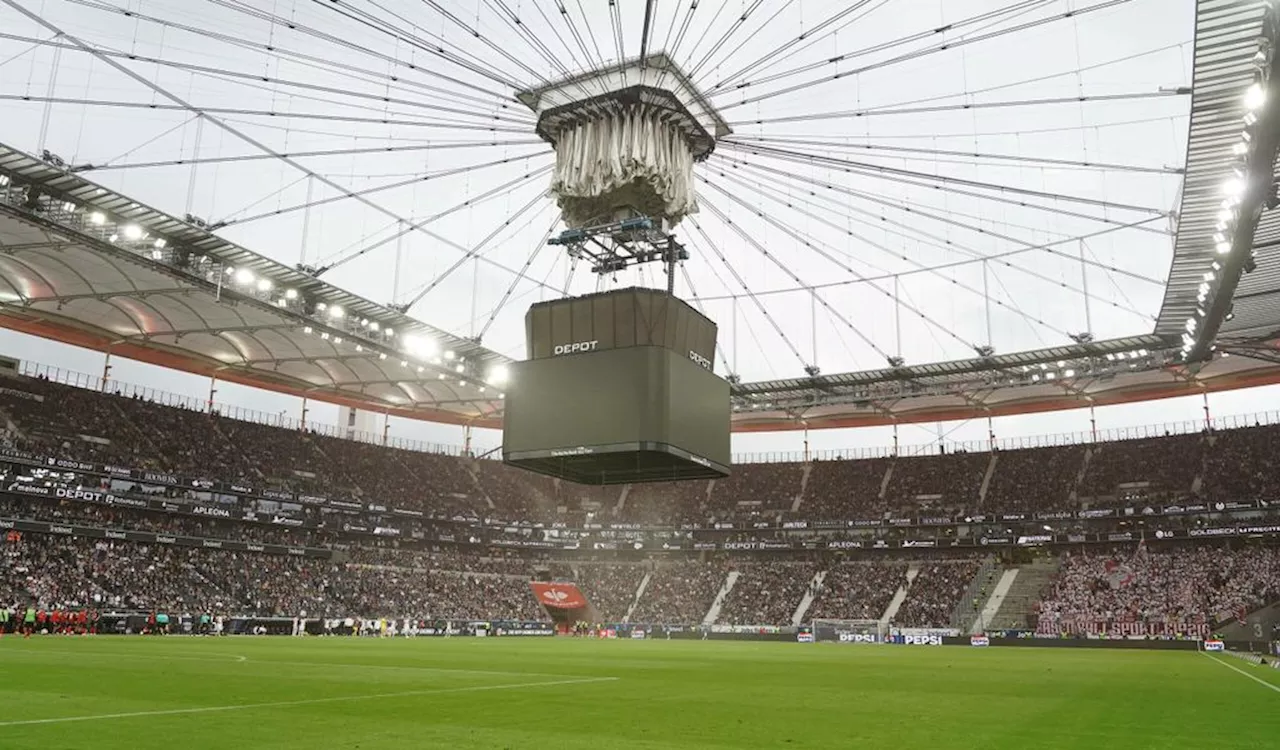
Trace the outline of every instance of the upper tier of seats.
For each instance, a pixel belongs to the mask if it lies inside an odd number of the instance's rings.
[[[73,387],[40,379],[8,378],[0,392],[0,437],[29,450],[64,457],[326,495],[352,497],[434,513],[467,512],[482,516],[535,521],[603,521],[669,524],[750,518],[859,519],[954,513],[1051,510],[1137,499],[1180,499],[1194,494],[1209,500],[1253,498],[1273,494],[1280,477],[1275,468],[1280,426],[1258,426],[1229,431],[1051,448],[871,459],[737,465],[728,480],[636,485],[628,488],[576,486],[507,467],[497,462],[387,447],[251,422]]]

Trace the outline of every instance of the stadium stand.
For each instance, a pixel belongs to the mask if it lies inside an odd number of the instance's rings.
[[[3,542],[0,600],[149,609],[217,607],[252,614],[328,613],[394,617],[535,619],[545,617],[529,593],[528,580],[543,573],[579,582],[603,618],[641,622],[701,623],[733,568],[741,574],[718,614],[721,624],[787,624],[806,593],[815,596],[808,617],[856,619],[879,618],[902,583],[910,560],[921,567],[893,621],[902,627],[945,627],[982,562],[973,553],[933,549],[893,554],[868,551],[876,542],[909,540],[918,529],[886,525],[862,526],[863,520],[966,513],[1025,515],[1054,511],[1054,533],[1138,539],[1153,529],[1178,533],[1178,543],[1105,552],[1075,545],[1034,613],[1041,634],[1104,632],[1117,627],[1149,633],[1199,632],[1280,596],[1280,559],[1274,549],[1222,542],[1192,545],[1188,537],[1221,534],[1227,521],[1201,513],[1148,517],[1156,501],[1249,501],[1251,524],[1276,522],[1278,510],[1252,501],[1271,498],[1280,428],[1261,425],[1223,432],[987,453],[743,465],[727,480],[598,488],[577,486],[513,470],[497,462],[378,446],[28,378],[8,378],[0,392],[0,444],[50,458],[92,462],[357,501],[366,515],[354,520],[326,507],[297,507],[278,518],[280,502],[259,498],[238,506],[179,486],[150,485],[142,480],[58,473],[80,491],[165,499],[167,505],[97,504],[29,493],[34,469],[6,471],[0,517],[210,540],[211,548],[28,533]],[[659,559],[646,552],[614,559],[648,525],[664,527],[661,538],[684,542],[683,553]],[[554,553],[526,544],[546,531],[581,541]],[[784,549],[768,561],[724,559],[723,550]],[[1014,538],[1020,533],[989,522],[969,533]],[[260,545],[309,551],[307,557],[267,553]],[[1108,509],[1110,514],[1065,518],[1060,511]],[[227,510],[200,517],[191,512],[197,503]],[[953,527],[927,531],[940,547]],[[635,602],[639,582],[652,570],[645,593]],[[808,591],[817,571],[826,573],[822,587]],[[240,549],[217,549],[218,542],[242,542]],[[395,526],[388,538],[372,525]],[[465,547],[438,544],[441,539],[470,543]]]

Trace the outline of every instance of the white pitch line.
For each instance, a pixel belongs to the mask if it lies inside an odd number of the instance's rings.
[[[0,722],[0,728],[9,727],[146,717],[239,711],[266,708],[279,708],[330,703],[456,693],[594,683],[616,681],[618,677],[595,677],[553,681],[533,682],[407,691],[356,696],[342,696],[323,698],[205,707],[77,716]]]
[[[171,660],[222,663],[250,663],[257,666],[283,665],[430,672],[513,677],[572,677],[566,674],[512,671],[481,670],[410,665],[390,665],[335,662],[323,662],[250,658],[244,655],[194,656],[160,653],[130,652],[83,651],[75,649],[35,649],[27,651],[10,651],[7,655],[36,656],[44,654],[54,654],[84,656],[108,659],[120,659],[135,660],[140,658],[163,661]]]
[[[1262,679],[1218,658],[1213,656],[1206,652],[1202,652],[1205,656],[1218,663],[1252,680],[1265,687],[1280,693],[1280,686]]]

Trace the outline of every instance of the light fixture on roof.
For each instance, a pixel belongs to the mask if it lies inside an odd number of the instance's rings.
[[[152,245],[156,249],[164,249],[167,245],[167,241],[162,238],[157,238]]]
[[[1063,372],[1063,377],[1067,378],[1071,378],[1075,376],[1075,371],[1072,369],[1068,369]]]
[[[89,214],[89,219],[90,223],[97,226],[103,226],[106,222],[106,216],[102,212],[94,211]]]
[[[327,303],[322,301],[316,303],[315,309],[321,312],[326,311],[328,307]]]
[[[63,211],[67,213],[71,213],[75,212],[78,207],[74,202],[70,201],[65,201],[62,205]]]
[[[1258,122],[1258,116],[1255,112],[1249,111],[1242,117],[1245,128],[1251,128]]]
[[[359,344],[355,344],[355,349],[357,353],[363,352],[363,346]]]
[[[486,389],[485,386],[482,385],[478,387],[478,392],[481,393],[485,393]]]
[[[389,327],[385,329],[385,334],[387,338],[393,338],[395,335],[395,330]]]
[[[371,321],[369,326],[372,331],[376,332],[380,329],[380,324],[376,321]]]
[[[379,360],[386,361],[387,357],[386,353],[380,352],[379,355]]]
[[[460,373],[464,372],[465,368],[463,364],[458,364],[455,368],[456,372]]]
[[[502,385],[506,383],[509,377],[509,369],[504,365],[498,365],[489,370],[488,382],[494,385]]]
[[[294,300],[298,297],[298,293],[296,289],[290,288],[285,290],[284,295],[286,300]]]
[[[263,278],[258,280],[257,284],[257,288],[259,292],[269,292],[273,287],[273,283],[269,279]]]
[[[327,340],[330,338],[330,334],[326,331],[327,332],[321,332],[320,337],[323,340]]]
[[[333,339],[333,343],[336,345],[340,344],[344,341],[341,337],[335,336]]]
[[[250,270],[246,268],[241,268],[236,271],[235,275],[235,279],[239,284],[247,285],[253,282],[254,276]]]
[[[339,319],[343,317],[345,313],[344,309],[339,305],[336,304],[329,307],[328,312],[329,317],[336,319]]]
[[[119,239],[119,235],[114,233],[108,237],[109,242],[114,243]]]
[[[501,400],[505,399],[505,394],[503,393],[498,393],[497,395],[499,400]],[[735,409],[737,408],[735,405]]]
[[[143,239],[146,233],[141,226],[134,224],[127,224],[121,229],[126,239],[132,241],[137,241]]]
[[[417,372],[419,373],[423,373],[425,371],[425,367],[421,365],[420,364],[417,368]]]
[[[467,381],[464,379],[459,379],[458,383],[459,385],[464,387],[467,385]]]
[[[444,353],[444,358],[447,360],[452,360],[456,358],[456,353],[452,350],[445,350]]]
[[[442,381],[446,379],[446,375],[443,373],[438,374],[438,379]]]
[[[304,334],[310,334],[314,331],[313,330],[310,326],[304,326],[303,329]]]

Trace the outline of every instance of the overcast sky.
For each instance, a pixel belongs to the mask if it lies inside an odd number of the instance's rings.
[[[1151,331],[1171,258],[1170,222],[1160,214],[1176,209],[1190,98],[1159,93],[1189,84],[1194,1],[1134,0],[1093,12],[1101,0],[729,0],[723,3],[658,0],[651,49],[668,49],[734,126],[733,140],[696,169],[702,211],[676,228],[693,255],[677,288],[721,325],[717,372],[735,371],[747,380],[798,376],[809,363],[828,373],[882,367],[890,354],[915,364],[970,356],[979,344],[1003,353],[1069,342],[1068,335],[1088,330],[1100,339]],[[164,211],[232,222],[220,234],[283,263],[340,264],[325,280],[377,301],[409,301],[485,237],[494,239],[413,305],[412,315],[514,357],[523,357],[523,314],[531,302],[563,294],[658,282],[650,272],[599,280],[541,241],[558,216],[547,189],[551,150],[533,135],[531,114],[513,98],[514,89],[619,57],[606,0],[356,0],[339,3],[304,0],[19,0],[59,29],[110,52],[148,80],[200,107],[227,109],[215,116],[275,151],[399,148],[392,154],[345,154],[305,159],[307,166],[342,186],[358,190],[446,173],[369,196],[400,217],[417,221],[448,212],[429,226],[444,242],[418,231],[347,261],[353,253],[392,236],[397,222],[351,199],[262,219],[258,214],[340,194],[274,158],[200,166],[146,166],[98,171],[91,178]],[[117,106],[165,102],[156,92],[83,53],[44,44],[53,34],[0,5],[0,94],[73,100],[54,104],[5,100],[0,141],[35,153],[42,145],[72,162],[111,165],[258,154],[263,151],[186,112]],[[1100,410],[1101,427],[1201,419],[1199,398]],[[0,345],[25,359],[98,373],[102,356],[5,333]],[[998,437],[1088,430],[1087,412],[999,419]],[[120,362],[115,377],[204,398],[208,381]],[[986,438],[985,423],[903,428],[903,443]],[[225,385],[217,398],[271,412],[298,410],[295,400]],[[811,435],[817,449],[889,444],[887,429]],[[1275,398],[1266,390],[1213,397],[1216,414],[1266,410]],[[638,52],[644,2],[619,0],[626,55]],[[857,162],[856,170],[750,153],[753,144]],[[795,434],[740,437],[737,451],[796,450],[800,438]],[[460,430],[397,422],[392,433],[458,444]],[[1024,101],[1079,97],[1098,100],[1026,105]],[[442,44],[452,61],[425,49]],[[523,34],[502,10],[515,12]]]

